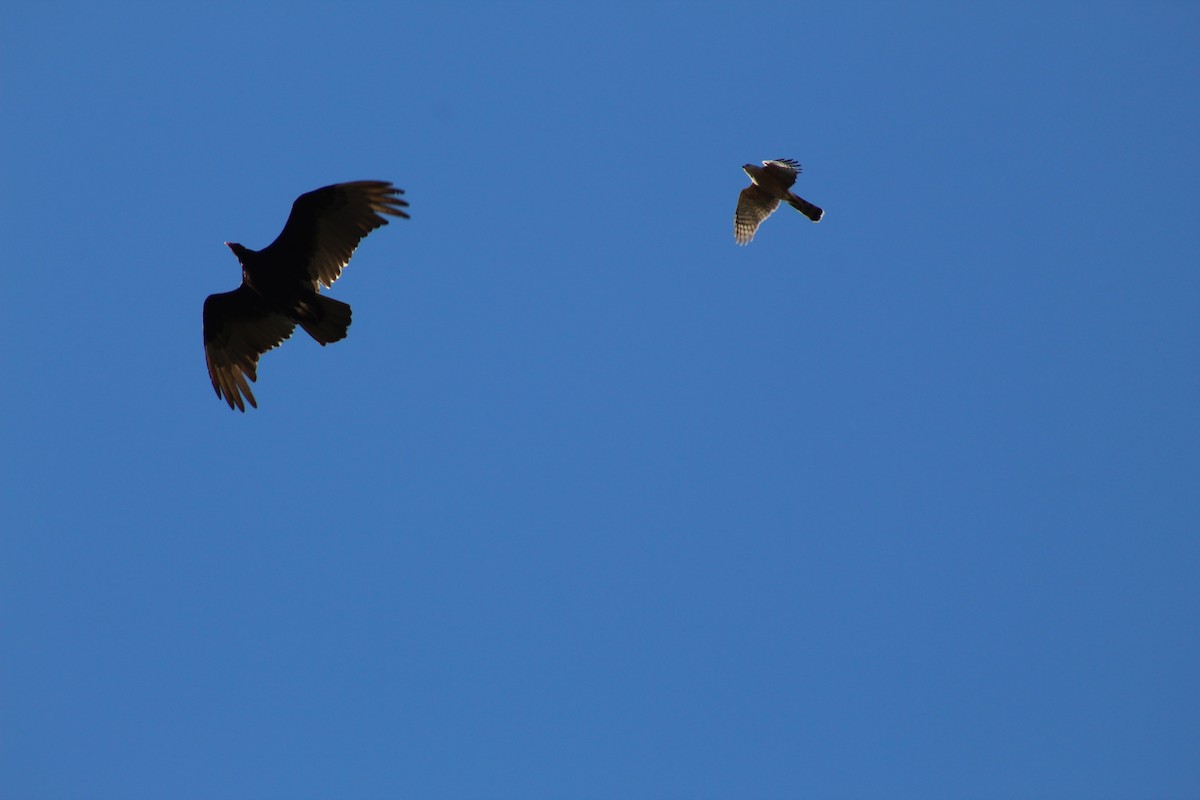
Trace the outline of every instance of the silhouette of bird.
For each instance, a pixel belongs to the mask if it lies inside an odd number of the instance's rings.
[[[801,170],[801,164],[791,159],[764,160],[762,168],[747,163],[742,168],[752,180],[751,185],[741,191],[735,215],[734,233],[737,244],[746,245],[752,240],[759,225],[779,207],[781,201],[785,201],[814,222],[819,222],[824,214],[822,209],[795,195],[790,190]]]
[[[209,295],[203,306],[203,335],[207,367],[216,393],[232,407],[244,412],[246,403],[258,408],[248,382],[255,382],[259,357],[288,339],[298,324],[322,346],[345,338],[351,321],[350,305],[319,294],[320,287],[332,287],[362,239],[373,230],[388,223],[385,215],[408,218],[407,202],[399,197],[404,192],[385,181],[356,181],[325,186],[297,197],[282,232],[267,248],[257,251],[227,241],[242,266],[242,286],[230,292]]]

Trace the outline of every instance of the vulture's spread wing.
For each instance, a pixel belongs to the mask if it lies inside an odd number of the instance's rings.
[[[265,307],[254,292],[244,287],[230,292],[210,295],[205,301],[203,311],[203,333],[207,365],[215,391],[232,407],[244,411],[243,395],[250,405],[258,408],[248,382],[256,381],[256,368],[260,356],[280,344],[291,335],[296,323],[288,318]]]
[[[282,269],[299,270],[296,279],[311,280],[315,290],[318,282],[328,288],[340,275],[360,241],[370,232],[388,222],[383,214],[405,218],[409,216],[403,209],[409,204],[399,196],[404,192],[385,181],[357,181],[327,186],[301,195],[294,203],[289,217],[282,231],[275,241],[261,252],[261,256]]]

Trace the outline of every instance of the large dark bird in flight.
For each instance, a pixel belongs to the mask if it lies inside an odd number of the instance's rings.
[[[735,214],[735,239],[739,245],[746,245],[752,240],[759,225],[777,209],[783,200],[814,222],[819,222],[824,214],[822,209],[792,193],[790,189],[801,170],[801,165],[792,159],[764,160],[762,168],[747,163],[743,169],[751,179],[751,185],[741,191]]]
[[[242,285],[234,291],[210,295],[203,306],[203,338],[208,369],[216,394],[244,413],[244,401],[258,408],[248,382],[255,381],[259,356],[286,341],[298,324],[322,346],[345,338],[351,321],[351,306],[318,293],[321,287],[331,288],[362,239],[373,230],[388,223],[384,214],[408,219],[407,202],[399,197],[404,192],[385,181],[357,181],[327,186],[301,195],[294,203],[285,226],[273,243],[258,252],[236,243],[226,243],[242,265]]]

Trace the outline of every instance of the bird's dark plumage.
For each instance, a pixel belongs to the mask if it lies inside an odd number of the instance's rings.
[[[752,183],[740,193],[735,215],[735,240],[742,245],[748,244],[753,238],[759,225],[779,207],[781,201],[785,201],[814,222],[819,222],[824,214],[822,209],[795,195],[790,190],[801,170],[801,164],[791,159],[764,160],[762,168],[749,164],[744,165],[743,169],[751,179]]]
[[[242,264],[243,278],[241,286],[231,292],[209,295],[203,307],[204,346],[209,373],[216,393],[232,407],[244,411],[246,403],[258,407],[248,383],[255,381],[259,357],[288,339],[297,324],[322,345],[345,338],[351,319],[351,306],[319,294],[321,287],[329,288],[337,280],[361,240],[371,231],[389,222],[383,215],[409,218],[402,190],[384,181],[358,181],[327,186],[302,195],[295,201],[285,227],[272,244],[257,252],[235,243],[227,243]]]

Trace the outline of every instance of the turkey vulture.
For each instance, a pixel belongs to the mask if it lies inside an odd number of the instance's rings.
[[[321,286],[330,287],[337,280],[361,240],[373,230],[389,222],[382,214],[408,218],[407,202],[399,197],[404,192],[385,181],[354,181],[322,187],[297,197],[283,230],[273,243],[258,252],[227,241],[242,266],[242,285],[234,291],[210,295],[203,306],[203,334],[207,367],[216,393],[232,407],[245,412],[244,400],[258,408],[248,382],[255,381],[259,357],[289,338],[297,323],[322,346],[345,338],[351,321],[351,306],[319,294]]]
[[[762,168],[749,164],[744,165],[743,169],[751,179],[752,184],[740,193],[735,215],[735,238],[738,244],[745,245],[752,240],[759,225],[779,207],[781,201],[785,201],[814,222],[819,222],[824,214],[822,209],[795,195],[790,190],[801,170],[801,165],[792,159],[764,160]]]

